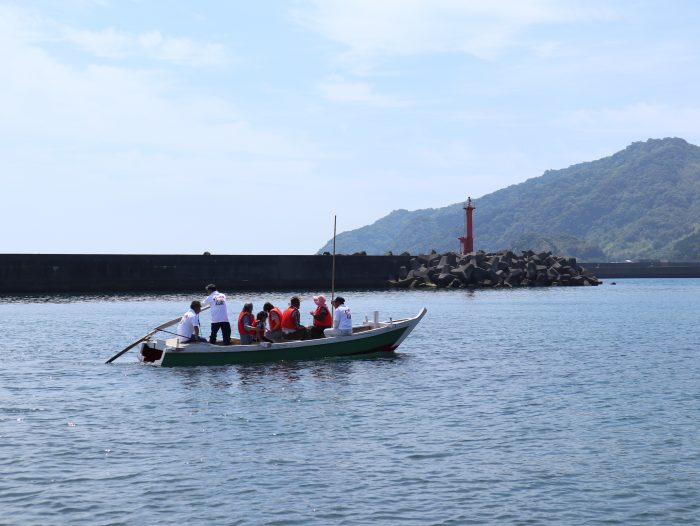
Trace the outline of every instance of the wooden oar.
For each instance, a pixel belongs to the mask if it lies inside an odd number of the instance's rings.
[[[108,364],[112,362],[119,357],[137,345],[150,337],[162,329],[164,329],[173,325],[181,320],[182,316],[180,316],[155,328],[151,331],[132,343],[115,355],[109,359],[104,363]],[[201,309],[200,313],[210,308],[210,306],[208,305]]]

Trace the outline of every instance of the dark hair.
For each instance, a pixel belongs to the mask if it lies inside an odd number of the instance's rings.
[[[270,302],[266,302],[263,307],[264,311],[266,312],[274,308],[274,304],[273,306]]]
[[[339,305],[344,304],[345,301],[343,297],[339,296],[337,296],[334,300],[334,302],[338,303]]]
[[[263,311],[258,312],[256,319],[259,321],[266,320],[268,316],[268,313],[263,310]]]
[[[210,292],[212,292],[216,290],[217,288],[215,284],[210,284],[206,286],[206,290]]]
[[[193,309],[197,308],[201,309],[201,305],[200,301],[196,300],[195,300],[191,302],[190,308]]]
[[[243,307],[243,311],[251,313],[253,312],[253,304],[251,303],[245,303]]]
[[[298,308],[300,305],[300,300],[298,296],[293,296],[290,300],[290,304],[293,306]]]

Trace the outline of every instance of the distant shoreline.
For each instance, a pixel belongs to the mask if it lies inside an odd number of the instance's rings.
[[[207,283],[214,282],[224,290],[314,290],[325,291],[331,288],[332,257],[325,255],[110,255],[94,254],[0,254],[0,294],[31,293],[173,292],[180,291],[201,291]],[[336,257],[336,290],[367,289],[380,290],[389,288],[388,280],[395,279],[401,266],[406,266],[412,256],[374,256],[340,255]],[[626,278],[700,278],[700,262],[669,262],[613,263],[579,262],[599,279]]]

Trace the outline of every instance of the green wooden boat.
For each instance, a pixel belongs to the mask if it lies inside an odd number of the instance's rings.
[[[161,339],[151,338],[142,343],[139,352],[139,360],[145,363],[165,367],[242,364],[286,360],[308,360],[331,357],[353,356],[373,353],[392,352],[401,344],[428,311],[424,308],[414,317],[405,319],[380,322],[368,322],[353,328],[353,335],[301,341],[288,341],[280,343],[270,343],[266,342],[240,346],[239,340],[232,339],[232,345],[211,344],[207,342],[187,343],[178,342],[177,338]]]

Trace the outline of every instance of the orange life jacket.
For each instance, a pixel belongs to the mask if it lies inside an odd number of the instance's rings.
[[[257,321],[254,317],[253,314],[246,311],[242,311],[239,315],[238,322],[238,330],[240,335],[246,334],[255,335],[257,330],[253,329],[249,330],[245,329],[243,321],[244,316],[248,315],[252,322],[248,324],[252,327],[254,327],[257,325]]]
[[[273,307],[268,314],[268,320],[269,326],[271,331],[279,330],[282,325],[282,317],[283,315],[279,308]],[[276,320],[273,319],[272,315],[273,311],[278,316]]]
[[[325,310],[325,315],[320,320],[315,317],[320,315],[322,307],[318,306],[314,313],[313,325],[317,327],[327,328],[331,327],[333,322],[331,313],[327,307],[323,307]]]
[[[293,317],[295,311],[299,311],[296,307],[290,306],[282,313],[281,323],[281,327],[284,329],[296,330],[297,328],[296,324]]]

